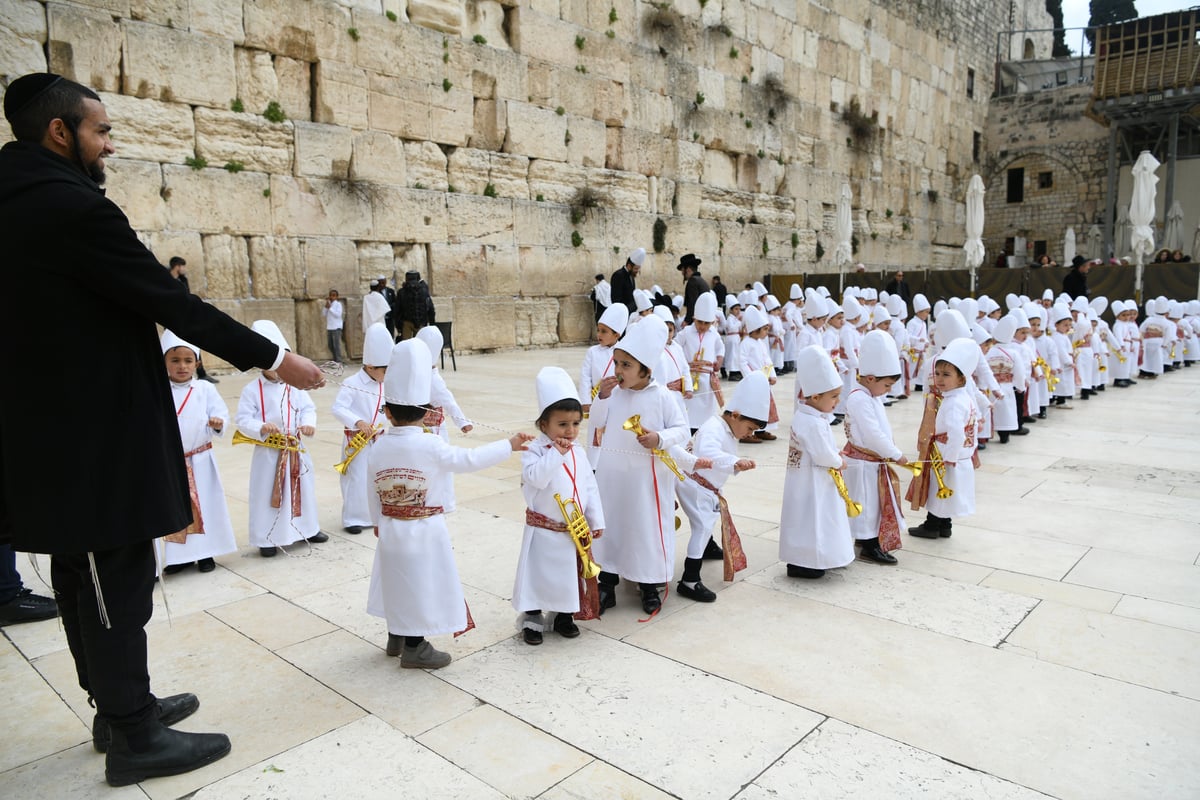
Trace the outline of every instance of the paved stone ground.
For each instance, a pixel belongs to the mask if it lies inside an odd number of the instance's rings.
[[[116,790],[103,785],[103,758],[90,750],[90,710],[77,686],[57,621],[4,628],[0,652],[0,725],[10,731],[0,752],[0,795],[16,798],[499,798],[763,798],[790,797],[1184,798],[1200,794],[1200,367],[1055,411],[1027,437],[982,453],[977,515],[956,525],[952,540],[905,540],[898,569],[857,563],[810,584],[785,578],[776,545],[786,441],[742,447],[760,466],[727,485],[751,567],[724,586],[714,563],[706,571],[719,602],[703,606],[671,595],[659,617],[644,625],[634,592],[572,642],[551,635],[536,649],[517,640],[509,600],[522,529],[519,459],[456,481],[459,509],[449,520],[477,629],[455,641],[438,640],[456,659],[437,673],[404,670],[384,655],[385,627],[364,611],[374,538],[341,534],[339,489],[334,471],[341,429],[329,412],[337,388],[318,391],[319,434],[312,443],[324,527],[332,541],[267,561],[244,544],[212,573],[170,576],[149,631],[154,688],[161,694],[195,691],[202,707],[181,729],[226,731],[234,739],[232,755],[199,771]],[[445,377],[478,429],[453,441],[469,445],[533,426],[535,372],[546,363],[577,370],[583,351],[579,348],[471,356]],[[217,447],[235,525],[244,526],[250,447]],[[889,409],[899,443],[912,453],[920,401],[912,398]],[[230,375],[218,386],[232,408],[248,376]],[[775,388],[788,423],[790,377]],[[18,565],[32,587],[39,580],[22,556]],[[686,520],[676,539],[680,567],[687,534]]]

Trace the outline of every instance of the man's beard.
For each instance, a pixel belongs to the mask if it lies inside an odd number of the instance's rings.
[[[72,149],[77,163],[81,168],[97,185],[102,186],[106,178],[104,167],[100,162],[100,158],[98,157],[90,163],[85,162],[80,148],[78,134],[72,136]]]

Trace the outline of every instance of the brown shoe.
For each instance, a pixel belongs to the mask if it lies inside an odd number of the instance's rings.
[[[777,436],[765,430],[755,431],[754,436],[761,440],[766,441],[773,441],[777,439]]]
[[[739,439],[739,442],[745,444],[758,444],[762,442],[762,440],[758,438],[753,434],[749,435],[749,436]]]

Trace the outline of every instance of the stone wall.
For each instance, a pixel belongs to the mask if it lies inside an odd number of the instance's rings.
[[[642,283],[678,288],[677,256],[693,251],[731,287],[770,273],[833,271],[835,198],[843,181],[852,185],[858,259],[874,265],[960,265],[965,186],[973,172],[973,134],[984,132],[997,31],[1008,27],[1007,0],[851,0],[825,5],[806,0],[678,0],[672,6],[632,0],[133,0],[6,0],[0,10],[0,72],[8,77],[49,68],[99,89],[115,126],[110,191],[162,260],[178,253],[188,259],[195,289],[245,319],[271,315],[307,355],[325,354],[317,301],[332,287],[355,299],[370,278],[417,269],[430,280],[440,319],[454,320],[457,347],[480,349],[585,340],[592,324],[586,294],[596,272],[611,273],[633,247],[651,247],[655,220],[666,223],[665,249],[649,258]],[[351,343],[361,341],[356,299],[349,314]],[[853,106],[860,115],[857,135],[845,117]],[[968,70],[976,75],[973,97],[967,94]]]

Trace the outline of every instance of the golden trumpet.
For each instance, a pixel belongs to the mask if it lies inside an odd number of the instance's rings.
[[[304,452],[304,448],[299,444],[299,440],[295,437],[277,433],[269,434],[265,440],[261,440],[245,435],[239,430],[235,430],[231,443],[235,445],[244,444],[251,444],[281,450]]]
[[[581,570],[581,578],[590,579],[597,577],[601,571],[601,566],[591,558],[592,535],[586,519],[582,513],[577,503],[572,497],[564,501],[560,494],[556,493],[554,497],[564,518],[568,533],[575,545],[580,560]]]
[[[1120,363],[1126,363],[1127,359],[1120,351],[1116,349],[1109,345],[1110,353],[1118,358]]]
[[[938,487],[937,496],[940,499],[947,499],[953,496],[953,490],[946,485],[944,479],[946,471],[945,463],[939,449],[936,444],[931,444],[930,453],[930,458],[932,470]]]
[[[679,468],[675,461],[665,450],[656,448],[652,450],[653,455],[659,458],[668,469],[673,472],[680,481],[685,481],[686,477]],[[633,415],[622,424],[624,429],[631,432],[636,436],[643,436],[646,432],[640,423],[640,415]]]
[[[889,460],[887,463],[893,466],[905,469],[911,472],[914,478],[919,477],[923,471],[923,466],[919,463],[906,463],[902,464],[893,460]]]
[[[342,461],[334,465],[334,469],[340,474],[345,475],[349,465],[365,448],[372,440],[377,433],[382,430],[383,425],[375,425],[368,436],[361,431],[357,431],[350,439],[347,444],[348,454]]]
[[[851,498],[843,477],[841,471],[836,468],[828,468],[828,472],[832,478],[839,494],[843,500],[845,504],[848,517],[853,518],[859,516],[862,511],[862,505]]]
[[[694,392],[699,391],[700,387],[699,372],[693,372],[691,376],[692,378],[693,390]],[[704,359],[704,349],[700,348],[697,353],[694,360],[701,361]]]

